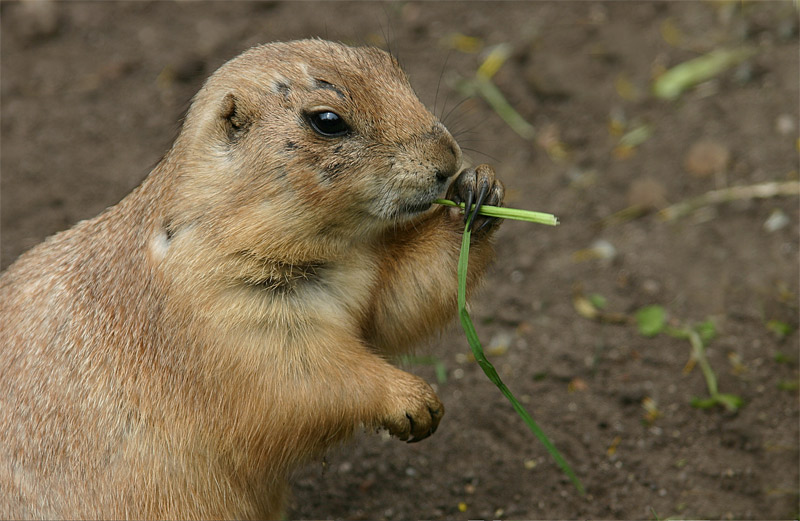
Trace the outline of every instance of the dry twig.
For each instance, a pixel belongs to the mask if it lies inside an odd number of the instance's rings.
[[[699,196],[679,202],[661,210],[658,215],[665,221],[674,220],[686,216],[703,207],[739,200],[770,198],[780,196],[795,196],[800,195],[800,182],[795,181],[787,182],[770,182],[746,186],[737,186],[711,191]]]

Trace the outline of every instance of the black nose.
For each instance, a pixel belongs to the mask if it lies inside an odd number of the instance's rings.
[[[462,157],[460,148],[454,139],[444,126],[440,123],[436,122],[430,132],[426,135],[430,140],[427,147],[429,156],[432,161],[437,182],[443,183],[458,173],[461,165]]]
[[[440,152],[439,151],[440,162],[435,171],[437,180],[440,181],[445,181],[457,173],[461,164],[461,151],[454,139],[446,131],[440,136],[438,145]]]
[[[454,175],[455,172],[451,170],[446,170],[436,169],[435,173],[437,181],[442,182],[444,182]]]

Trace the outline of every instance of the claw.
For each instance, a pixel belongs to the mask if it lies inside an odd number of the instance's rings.
[[[433,432],[433,428],[429,433],[419,438],[412,436],[409,440],[408,438],[407,443],[411,444],[412,443],[417,443],[425,439],[430,436]]]
[[[464,223],[466,224],[470,217],[470,209],[472,208],[472,204],[474,197],[474,192],[470,189],[467,194],[467,197],[465,202],[464,213]]]
[[[475,219],[489,191],[489,187],[488,183],[484,182],[481,187],[474,208],[470,213],[467,223],[467,227],[471,229]],[[465,208],[465,215],[471,207],[471,205],[467,205]]]
[[[406,416],[409,422],[409,434],[405,439],[401,438],[402,441],[413,442],[414,438],[415,423],[412,416],[408,414],[406,414]]]
[[[477,234],[491,225],[495,222],[496,222],[497,218],[491,217],[485,220],[477,229],[472,232],[476,234]]]

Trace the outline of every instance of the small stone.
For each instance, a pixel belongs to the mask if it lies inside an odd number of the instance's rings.
[[[711,141],[701,141],[694,144],[690,149],[685,159],[684,166],[689,173],[697,177],[707,177],[723,171],[727,166],[730,160],[730,150],[724,145]]]
[[[776,131],[781,135],[788,135],[792,134],[795,130],[796,124],[795,120],[793,116],[789,114],[781,114],[776,118],[775,125]]]
[[[486,349],[487,353],[497,356],[501,356],[507,352],[513,338],[513,334],[507,331],[501,331],[493,335]]]
[[[666,189],[662,183],[652,178],[635,179],[630,185],[627,196],[629,206],[641,208],[645,210],[656,210],[666,205]]]
[[[609,241],[602,239],[598,239],[592,243],[590,249],[596,258],[606,261],[612,261],[617,255],[617,250]]]
[[[28,42],[34,42],[38,40],[43,40],[53,36],[58,32],[60,24],[60,19],[57,2],[50,0],[28,0],[18,4],[20,12],[18,31]]]
[[[772,233],[781,229],[785,227],[791,223],[790,218],[780,209],[775,209],[770,215],[764,224],[764,228],[767,232]]]
[[[650,295],[655,295],[659,294],[662,290],[662,286],[657,280],[651,279],[646,279],[642,284],[642,290],[646,293]]]

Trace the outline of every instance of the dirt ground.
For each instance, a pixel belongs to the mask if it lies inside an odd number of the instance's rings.
[[[462,331],[455,325],[408,363],[409,369],[433,382],[448,409],[438,433],[421,444],[407,445],[370,432],[296,474],[288,518],[392,519],[589,518],[645,519],[688,518],[786,519],[798,517],[798,302],[798,197],[751,199],[704,207],[685,217],[665,221],[654,211],[715,189],[798,180],[798,17],[793,2],[687,2],[341,3],[206,2],[2,3],[0,74],[2,267],[49,235],[114,204],[139,183],[170,145],[190,98],[211,71],[252,44],[311,36],[388,47],[400,58],[422,100],[442,117],[475,162],[491,162],[508,187],[507,205],[556,213],[563,223],[556,228],[507,221],[499,231],[497,261],[471,311],[499,373],[570,462],[588,491],[581,497],[470,357]],[[691,398],[710,396],[700,367],[685,371],[692,349],[688,340],[670,334],[644,337],[629,317],[648,304],[663,306],[674,329],[712,319],[717,333],[706,352],[721,391],[744,399],[738,411],[693,408]],[[651,80],[665,69],[713,50],[747,45],[758,54],[667,102],[650,94]],[[492,80],[519,114],[533,125],[535,137],[521,138],[481,99],[468,99],[454,88],[459,78],[472,77],[489,50],[505,42],[512,52]],[[421,356],[433,356],[446,378],[437,381],[436,366]]]

